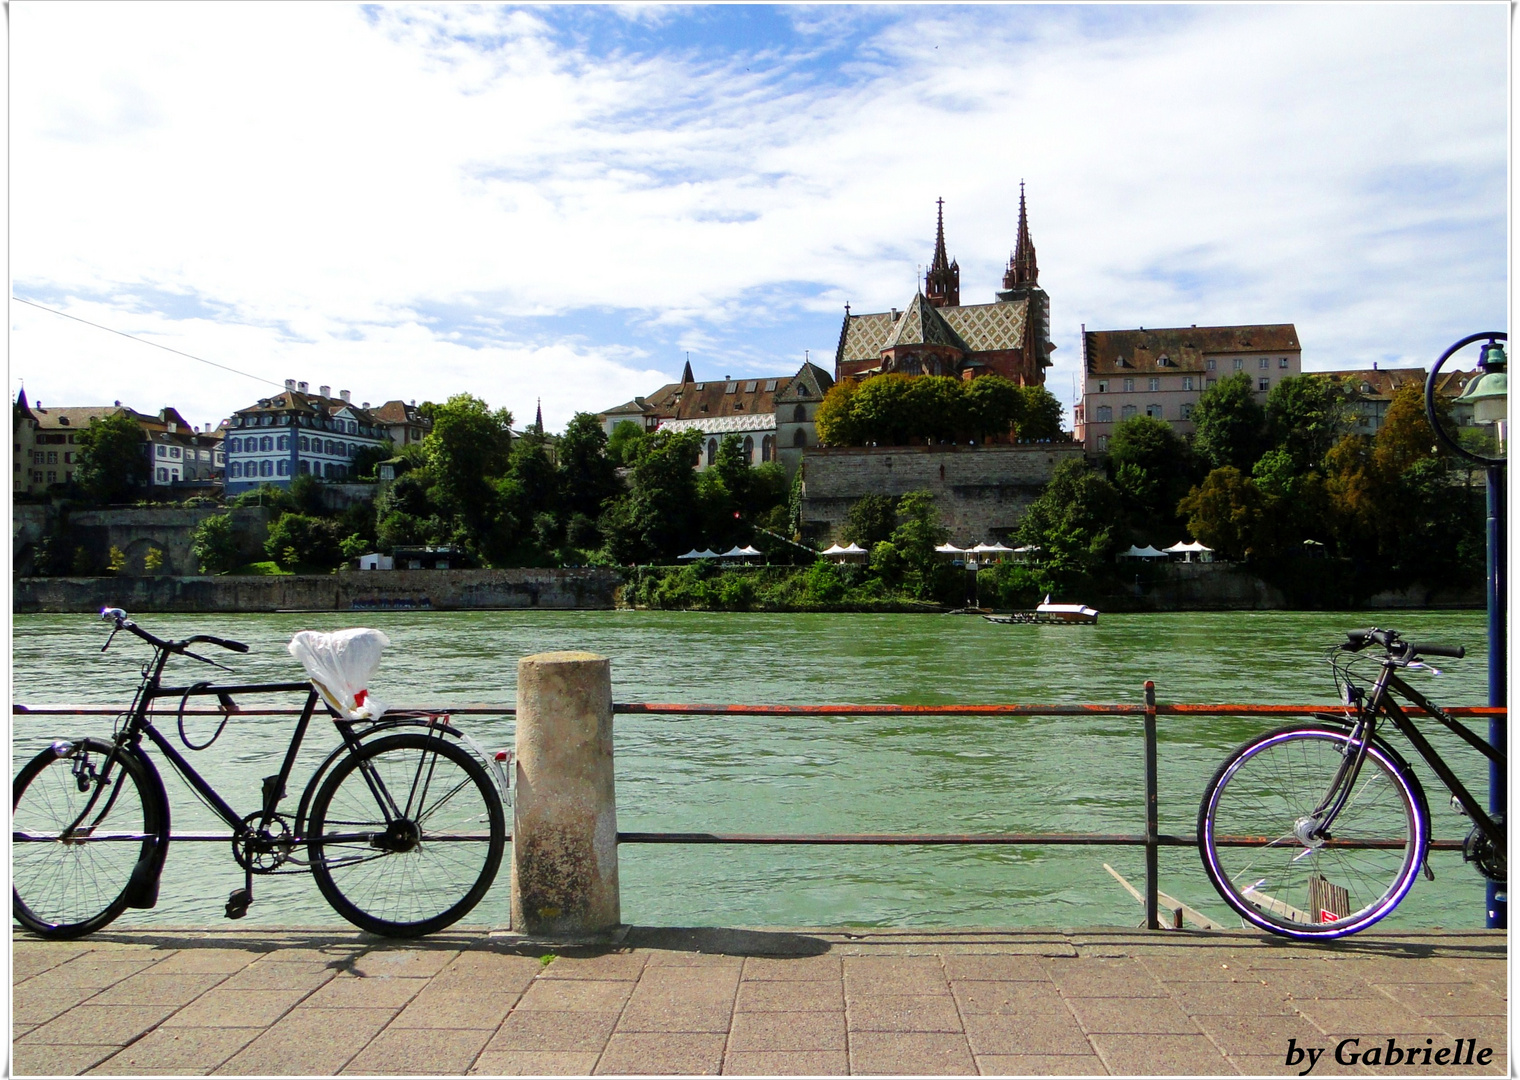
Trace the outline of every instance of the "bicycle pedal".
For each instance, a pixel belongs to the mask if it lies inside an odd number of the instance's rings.
[[[225,914],[228,919],[239,919],[245,916],[252,899],[247,889],[241,888],[233,891],[230,895],[225,908]]]

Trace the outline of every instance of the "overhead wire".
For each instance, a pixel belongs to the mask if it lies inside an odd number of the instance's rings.
[[[47,306],[12,294],[11,299],[74,321],[124,337],[222,370],[274,386],[283,388],[283,384],[273,380],[234,368],[122,331]]]

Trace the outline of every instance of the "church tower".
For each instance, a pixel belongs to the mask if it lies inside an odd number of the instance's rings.
[[[960,306],[959,291],[959,263],[948,259],[943,228],[943,198],[937,200],[938,206],[937,238],[932,265],[925,276],[924,296],[933,307],[956,307]]]
[[[1028,302],[1027,325],[1024,347],[1024,360],[1028,371],[1038,372],[1038,381],[1043,384],[1043,369],[1052,365],[1048,354],[1056,348],[1050,341],[1049,297],[1038,284],[1038,268],[1035,250],[1030,234],[1023,180],[1020,184],[1019,214],[1016,243],[1003,278],[1003,288],[995,292],[999,302],[1010,302],[1024,300]]]

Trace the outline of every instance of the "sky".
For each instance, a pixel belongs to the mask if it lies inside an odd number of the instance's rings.
[[[697,379],[792,374],[808,356],[831,370],[845,303],[857,313],[907,306],[933,250],[937,198],[965,303],[991,302],[1015,239],[1021,179],[1057,346],[1047,384],[1069,407],[1080,379],[1080,329],[1294,322],[1307,369],[1426,365],[1462,335],[1507,327],[1507,54],[1510,16],[1506,4],[696,7],[13,2],[10,9],[10,389],[52,406],[122,402],[147,413],[172,404],[193,424],[213,424],[295,379],[352,391],[354,401],[438,400],[466,391],[529,422],[539,401],[549,430],[677,380],[688,353]]]

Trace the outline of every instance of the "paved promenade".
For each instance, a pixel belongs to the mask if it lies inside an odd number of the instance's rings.
[[[241,927],[206,931],[107,931],[78,943],[49,943],[14,934],[12,1074],[608,1074],[623,1073],[842,1074],[1300,1074],[1311,1060],[1288,1066],[1289,1046],[1316,1054],[1311,1073],[1506,1075],[1506,947],[1503,932],[1366,935],[1331,946],[1303,947],[1247,932],[1035,931],[778,931],[633,929],[605,948],[549,948],[481,930],[399,944],[339,930],[269,931]],[[1436,1065],[1438,1053],[1461,1042],[1463,1056],[1493,1049],[1488,1065]],[[1341,1052],[1379,1050],[1374,1067],[1334,1061],[1343,1039],[1359,1039]],[[1390,1038],[1404,1063],[1413,1049],[1420,1061],[1388,1067]]]

